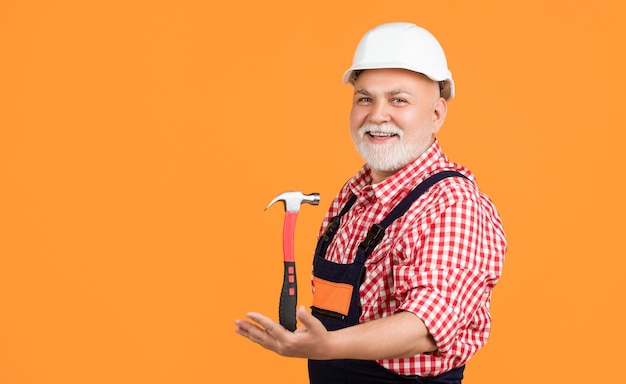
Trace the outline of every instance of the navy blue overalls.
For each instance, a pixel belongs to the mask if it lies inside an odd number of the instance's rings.
[[[395,220],[403,215],[415,201],[434,184],[447,177],[455,176],[466,177],[456,171],[443,171],[428,178],[406,196],[381,223],[373,225],[363,242],[359,245],[356,257],[352,264],[338,264],[324,259],[327,249],[340,224],[341,217],[348,212],[357,199],[353,195],[338,215],[332,218],[318,242],[313,263],[314,286],[315,290],[312,311],[313,315],[321,321],[329,331],[335,330],[358,324],[361,312],[359,294],[359,288],[365,275],[365,261],[384,236],[385,229]],[[359,360],[308,360],[310,384],[381,384],[400,383],[461,384],[464,366],[459,367],[435,377],[401,376],[383,367],[375,361]],[[318,294],[330,297],[324,300],[315,300]]]

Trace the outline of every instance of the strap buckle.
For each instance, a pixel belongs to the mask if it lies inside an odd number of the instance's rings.
[[[386,228],[378,224],[374,224],[368,232],[365,239],[359,244],[359,248],[360,248],[364,251],[366,255],[369,255],[378,244],[384,237]]]
[[[341,217],[337,216],[334,216],[330,221],[321,237],[323,239],[327,241],[328,240],[334,237],[335,234],[339,227],[340,223]]]

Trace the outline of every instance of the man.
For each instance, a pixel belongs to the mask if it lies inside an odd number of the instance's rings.
[[[437,40],[427,31],[410,23],[388,23],[375,28],[363,36],[357,48],[352,65],[342,79],[355,87],[349,129],[356,147],[366,163],[356,176],[347,182],[333,201],[323,223],[313,265],[313,299],[312,314],[302,306],[296,311],[300,326],[293,334],[269,318],[257,313],[247,314],[252,321],[236,320],[237,333],[281,355],[308,358],[310,383],[461,383],[465,362],[487,342],[491,322],[489,308],[492,289],[500,277],[506,246],[501,220],[489,198],[480,192],[470,171],[448,160],[435,137],[446,117],[448,103],[454,96],[454,83],[443,51]]]

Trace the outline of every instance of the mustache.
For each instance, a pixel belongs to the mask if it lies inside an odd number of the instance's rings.
[[[363,139],[365,135],[369,133],[374,134],[387,134],[391,135],[393,134],[398,135],[401,139],[404,135],[404,131],[394,124],[386,123],[380,124],[366,123],[359,128],[358,133],[361,139]]]

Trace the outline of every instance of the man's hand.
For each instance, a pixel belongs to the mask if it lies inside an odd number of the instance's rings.
[[[315,359],[320,360],[333,358],[330,354],[333,349],[329,347],[331,335],[320,321],[305,309],[302,305],[297,311],[296,315],[301,325],[293,332],[289,331],[273,320],[261,314],[253,312],[248,313],[247,317],[255,323],[245,320],[235,320],[236,333],[282,356]]]
[[[297,311],[297,318],[302,325],[292,333],[269,318],[260,314],[251,312],[246,315],[256,323],[245,320],[236,320],[236,332],[261,346],[282,356],[308,358],[317,360],[340,359],[353,359],[374,360],[399,358],[413,356],[421,353],[435,351],[437,347],[435,341],[422,321],[415,314],[408,312],[400,312],[388,317],[370,321],[331,332],[327,331],[322,323],[302,306]]]

